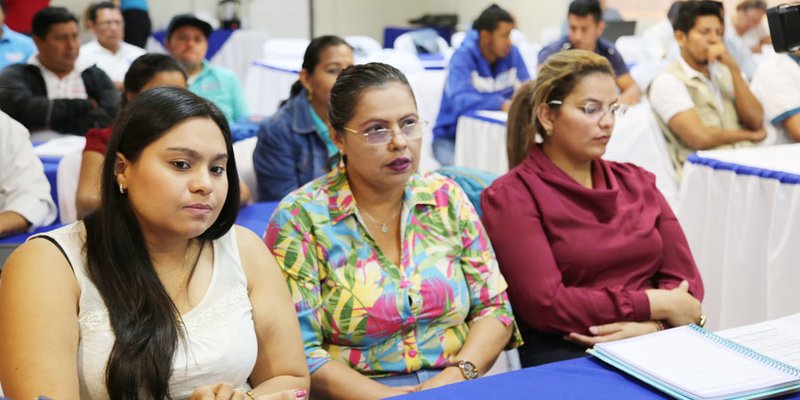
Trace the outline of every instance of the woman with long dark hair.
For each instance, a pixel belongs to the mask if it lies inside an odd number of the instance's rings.
[[[156,88],[137,96],[123,111],[114,128],[101,174],[101,207],[86,219],[30,239],[13,253],[5,265],[0,294],[0,382],[7,396],[27,399],[42,395],[59,399],[179,399],[211,395],[216,399],[305,398],[309,376],[303,358],[300,333],[288,292],[274,261],[255,234],[233,225],[238,211],[239,187],[229,128],[223,115],[214,105],[184,89]]]
[[[146,54],[137,58],[131,65],[125,76],[120,108],[127,106],[133,99],[138,94],[152,88],[165,86],[183,88],[187,88],[187,74],[178,61],[166,54]],[[76,196],[76,211],[79,219],[84,217],[97,208],[100,204],[100,172],[105,156],[107,146],[113,129],[110,127],[90,129],[86,135],[86,144],[83,152]],[[240,181],[240,204],[245,205],[250,198],[249,189]]]

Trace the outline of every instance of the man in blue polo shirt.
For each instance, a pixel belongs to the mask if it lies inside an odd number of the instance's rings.
[[[208,39],[212,30],[210,24],[190,14],[182,14],[174,17],[168,25],[166,47],[170,54],[183,65],[189,77],[189,90],[213,102],[225,115],[229,122],[235,122],[245,118],[249,115],[239,78],[231,70],[210,64],[205,58],[208,47]]]
[[[455,52],[450,61],[439,113],[433,131],[433,153],[438,162],[444,166],[453,164],[457,121],[460,116],[470,111],[481,110],[507,110],[515,90],[521,83],[531,79],[519,50],[511,44],[510,34],[514,27],[514,19],[508,12],[493,4],[483,11],[473,25],[473,29],[467,34],[462,44]]]
[[[25,63],[28,59],[35,51],[35,47],[32,39],[26,35],[15,32],[4,24],[5,18],[5,2],[0,0],[0,25],[2,25],[2,32],[0,32],[0,70],[11,64],[21,63]]]
[[[616,75],[616,82],[621,92],[620,103],[632,105],[638,102],[641,96],[641,90],[632,78],[623,58],[618,52],[613,44],[601,38],[605,26],[602,9],[598,0],[575,0],[569,5],[568,18],[568,35],[548,45],[541,50],[538,56],[539,65],[543,64],[550,56],[562,50],[575,49],[581,49],[594,52],[608,59]]]

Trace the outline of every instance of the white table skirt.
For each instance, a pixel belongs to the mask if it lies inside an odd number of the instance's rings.
[[[244,95],[252,116],[269,117],[276,112],[281,102],[289,97],[291,87],[299,78],[299,72],[303,60],[278,60],[269,62],[265,61],[252,61],[248,69],[244,82]]]
[[[700,152],[685,164],[678,211],[679,218],[704,281],[706,292],[702,307],[712,329],[723,329],[781,317],[800,311],[800,195],[800,144],[733,150]]]
[[[459,117],[457,125],[454,160],[454,165],[468,167],[491,172],[501,175],[508,171],[508,159],[506,149],[506,127],[507,113],[500,111],[488,111],[482,110],[468,113]]]

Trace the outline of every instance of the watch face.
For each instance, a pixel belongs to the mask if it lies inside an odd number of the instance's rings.
[[[466,379],[474,379],[478,377],[478,373],[477,369],[475,365],[469,361],[461,361],[459,366],[461,369],[463,374]]]

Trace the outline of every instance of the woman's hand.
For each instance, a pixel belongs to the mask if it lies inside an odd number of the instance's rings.
[[[660,325],[654,321],[647,321],[645,322],[618,322],[609,324],[590,327],[589,330],[593,335],[589,336],[573,332],[564,337],[564,339],[586,347],[591,347],[597,343],[608,342],[638,336],[655,332],[660,330]]]
[[[699,321],[701,314],[701,302],[689,293],[689,285],[687,281],[682,281],[679,286],[669,291],[672,298],[671,305],[672,313],[666,319],[669,325],[674,326],[688,325]]]
[[[222,382],[215,385],[203,385],[196,388],[192,393],[191,400],[249,400],[245,394],[245,392],[240,390],[235,390],[231,384],[226,382]]]
[[[215,385],[204,385],[195,389],[191,396],[191,400],[251,400],[250,396],[247,395],[245,391],[238,389],[234,389],[230,383],[222,382]],[[256,400],[303,400],[307,398],[307,392],[304,388],[297,390],[285,390],[277,393],[258,395],[255,396]]]
[[[701,303],[693,295],[689,293],[689,285],[687,281],[682,281],[679,286],[671,290],[657,289],[651,289],[646,291],[649,300],[651,304],[651,319],[656,320],[664,320],[671,326],[680,326],[699,322],[701,314]]]
[[[417,386],[417,390],[424,390],[464,381],[465,380],[459,368],[455,367],[447,367],[435,376]]]

